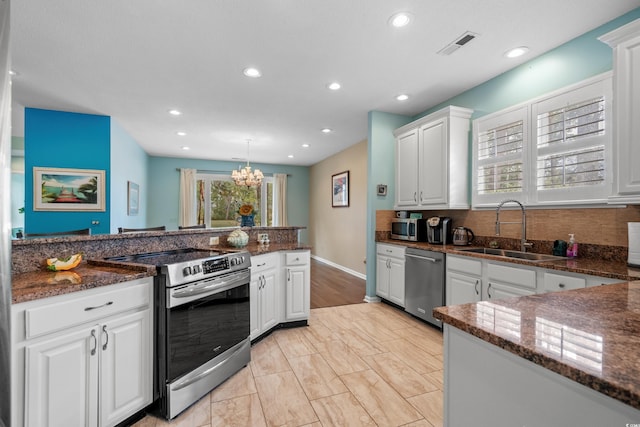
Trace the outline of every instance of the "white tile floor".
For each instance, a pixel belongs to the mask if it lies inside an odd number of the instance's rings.
[[[252,360],[249,365],[199,401],[171,422],[149,416],[136,423],[135,427],[181,426],[185,427],[260,426],[441,426],[443,409],[442,335],[439,331],[388,305],[374,303],[312,309],[308,327],[278,330],[252,347]]]

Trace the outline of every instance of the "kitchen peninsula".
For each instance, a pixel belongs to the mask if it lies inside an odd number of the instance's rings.
[[[598,426],[635,425],[640,421],[640,283],[636,281],[574,290],[437,308],[433,315],[444,322],[445,366],[445,425],[538,426],[561,425]]]

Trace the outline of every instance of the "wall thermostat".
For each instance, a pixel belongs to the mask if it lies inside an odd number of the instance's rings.
[[[387,185],[382,184],[378,184],[377,187],[377,195],[380,196],[386,196],[387,194]]]

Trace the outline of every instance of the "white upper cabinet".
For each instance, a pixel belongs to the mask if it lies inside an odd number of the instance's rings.
[[[640,203],[640,169],[637,164],[640,157],[640,107],[640,20],[636,20],[598,38],[613,48],[614,88],[614,157],[616,161],[613,195],[609,199],[609,203]]]
[[[461,209],[469,209],[468,172],[468,155],[470,119],[473,110],[453,106],[449,106],[395,130],[396,144],[396,208]]]

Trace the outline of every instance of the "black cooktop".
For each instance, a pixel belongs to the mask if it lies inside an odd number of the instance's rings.
[[[104,259],[110,260],[137,263],[158,266],[177,264],[197,260],[210,258],[223,255],[230,251],[220,250],[206,250],[189,248],[180,249],[157,252],[109,257]]]

